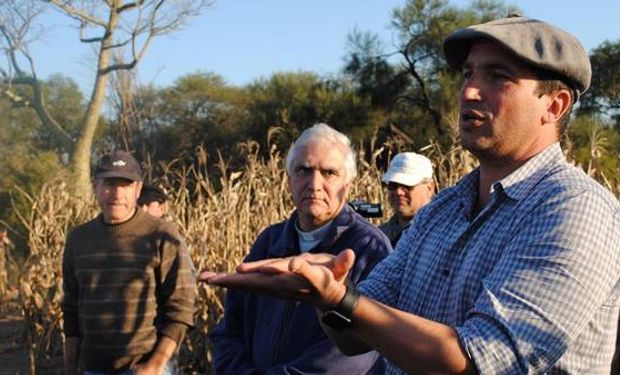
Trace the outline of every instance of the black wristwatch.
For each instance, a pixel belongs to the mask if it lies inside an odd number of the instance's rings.
[[[346,329],[352,325],[352,318],[353,312],[359,300],[360,295],[353,285],[347,284],[347,289],[345,294],[341,301],[333,308],[324,312],[321,316],[321,322],[332,329],[339,331]]]

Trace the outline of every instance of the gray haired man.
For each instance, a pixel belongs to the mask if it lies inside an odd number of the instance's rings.
[[[373,267],[392,250],[389,242],[382,232],[356,213],[345,203],[357,172],[355,154],[348,137],[325,124],[317,124],[305,130],[292,146],[287,156],[286,165],[288,183],[295,209],[285,221],[271,225],[259,234],[245,261],[259,261],[275,257],[306,256],[316,253],[336,254],[345,249],[353,249],[358,259],[351,266],[349,275],[350,283],[355,284],[364,279]],[[384,374],[384,360],[374,351],[351,357],[345,356],[326,335],[322,329],[312,304],[249,294],[231,289],[226,296],[225,316],[210,335],[214,346],[214,366],[216,374]]]

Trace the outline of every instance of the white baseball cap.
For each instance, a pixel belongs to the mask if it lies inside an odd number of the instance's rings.
[[[413,186],[418,184],[425,180],[432,179],[433,175],[433,169],[431,161],[424,156],[413,152],[405,152],[396,155],[392,160],[387,171],[381,180],[386,183],[392,182],[407,186]]]

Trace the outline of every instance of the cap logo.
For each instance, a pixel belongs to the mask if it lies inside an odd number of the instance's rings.
[[[116,167],[124,167],[126,164],[126,162],[122,160],[117,160],[113,162],[112,165]]]

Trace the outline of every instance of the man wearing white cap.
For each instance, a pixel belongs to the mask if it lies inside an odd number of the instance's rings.
[[[435,191],[432,165],[429,159],[419,154],[412,152],[405,152],[397,155],[393,158],[387,171],[382,179],[388,191],[389,202],[394,214],[388,221],[382,224],[380,228],[390,240],[394,248],[402,233],[409,225],[415,214],[433,198]]]

